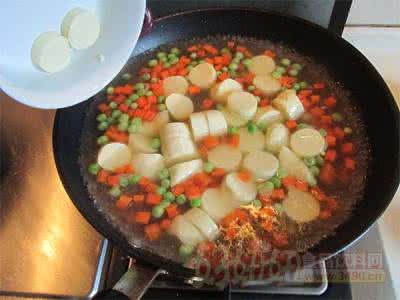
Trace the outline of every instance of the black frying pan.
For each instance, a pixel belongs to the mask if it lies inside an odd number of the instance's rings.
[[[321,27],[301,19],[272,12],[237,9],[209,9],[182,13],[155,20],[152,31],[140,39],[134,51],[133,56],[160,45],[177,40],[220,34],[240,35],[284,43],[305,55],[313,57],[319,63],[325,66],[335,79],[343,84],[345,89],[351,91],[352,97],[361,109],[362,116],[371,146],[371,160],[368,166],[365,196],[356,206],[351,217],[337,229],[335,235],[325,238],[308,251],[325,259],[343,250],[365,233],[384,211],[389,204],[399,184],[399,112],[394,99],[380,75],[364,56],[346,41]],[[57,111],[54,128],[53,141],[56,164],[63,183],[70,197],[83,216],[102,234],[127,253],[148,266],[139,266],[128,272],[126,277],[132,276],[138,283],[136,290],[130,291],[120,283],[116,289],[134,297],[140,296],[145,283],[153,278],[160,267],[175,275],[187,278],[193,276],[193,271],[175,262],[166,260],[143,249],[131,246],[122,236],[116,228],[110,225],[89,199],[88,191],[83,182],[78,161],[81,135],[85,114],[91,98],[84,103]]]

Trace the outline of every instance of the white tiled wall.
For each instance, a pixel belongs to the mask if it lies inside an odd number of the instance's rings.
[[[381,25],[400,26],[400,0],[353,0],[352,6],[350,12],[347,22],[347,24],[356,25]]]

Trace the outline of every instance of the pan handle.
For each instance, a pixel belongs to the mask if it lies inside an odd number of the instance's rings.
[[[139,264],[132,264],[121,278],[115,285],[112,289],[103,290],[92,298],[96,300],[117,300],[140,299],[144,294],[147,290],[156,277],[165,271],[160,269],[156,269],[151,267]]]

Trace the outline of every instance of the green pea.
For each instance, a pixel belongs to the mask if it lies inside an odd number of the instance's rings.
[[[120,123],[124,123],[128,122],[130,117],[129,116],[128,114],[124,113],[119,116],[119,121]]]
[[[171,184],[170,180],[168,179],[162,179],[161,182],[161,186],[167,188],[169,188]]]
[[[316,166],[311,166],[310,169],[311,173],[315,176],[318,176],[320,172],[320,169]]]
[[[125,73],[122,75],[122,79],[125,80],[130,80],[132,77],[133,76],[129,73]]]
[[[303,68],[302,67],[300,64],[296,63],[295,63],[291,65],[291,68],[295,70],[299,71]]]
[[[196,207],[200,207],[201,205],[201,198],[195,198],[190,201],[190,205],[192,208]]]
[[[162,200],[159,205],[161,207],[165,209],[166,208],[170,205],[170,201],[164,200]]]
[[[157,102],[160,103],[164,103],[164,102],[166,98],[165,96],[161,95],[157,97]]]
[[[300,123],[297,125],[297,129],[311,128],[309,127],[312,127],[308,124],[304,123]]]
[[[300,90],[300,84],[296,83],[293,85],[293,89],[297,91]]]
[[[298,84],[300,84],[300,88],[302,89],[306,89],[308,87],[308,83],[304,81],[303,81]]]
[[[159,177],[161,180],[164,179],[169,178],[169,173],[168,169],[165,168],[159,171]]]
[[[149,67],[153,67],[157,65],[158,63],[159,62],[155,59],[151,59],[153,60],[148,61],[148,65]]]
[[[127,177],[121,176],[120,178],[119,185],[122,187],[127,187],[129,185],[129,181]]]
[[[274,71],[278,72],[282,74],[285,74],[286,72],[286,68],[281,66],[280,66],[278,67],[274,70]]]
[[[138,117],[136,117],[131,120],[131,124],[134,124],[138,126],[142,125],[142,120]]]
[[[190,71],[194,68],[193,67],[192,65],[188,65],[187,68],[188,71]]]
[[[244,54],[241,52],[236,52],[235,55],[235,57],[240,59],[244,58]]]
[[[111,114],[112,118],[118,118],[122,113],[120,110],[116,109],[117,110],[113,110]]]
[[[118,130],[123,132],[127,131],[129,126],[128,122],[123,122],[118,125]]]
[[[237,70],[238,66],[238,64],[236,63],[230,63],[228,67],[229,70],[232,71],[233,71]]]
[[[279,178],[283,178],[287,176],[287,172],[283,169],[282,168],[278,168],[277,173],[276,171],[276,176]]]
[[[124,103],[125,104],[129,106],[130,105],[134,102],[128,98],[128,99],[125,100]]]
[[[160,195],[164,195],[167,191],[167,188],[162,186],[159,186],[157,189],[157,193]]]
[[[254,122],[249,122],[247,126],[248,131],[251,133],[255,133],[258,129],[256,125],[257,124],[252,123]]]
[[[117,103],[112,101],[112,102],[109,103],[109,107],[112,109],[113,109],[117,108],[118,104]]]
[[[109,191],[109,194],[113,197],[119,197],[121,195],[121,191],[119,187],[117,186],[112,187]]]
[[[165,111],[167,108],[165,104],[158,104],[158,107],[159,111]]]
[[[142,78],[142,80],[146,81],[150,80],[151,76],[150,74],[146,73],[144,73],[141,78]]]
[[[97,175],[101,168],[97,163],[92,163],[94,164],[90,164],[88,167],[88,172],[93,175]]]
[[[344,129],[344,133],[348,135],[351,135],[353,131],[352,130],[350,127],[345,127]]]
[[[151,142],[151,147],[154,149],[159,149],[161,145],[160,139],[158,138],[153,138]]]
[[[273,73],[271,74],[274,79],[280,79],[282,75],[281,73],[274,71],[275,72],[271,72]]]
[[[211,162],[207,162],[205,163],[203,168],[206,173],[211,173],[214,169],[215,168],[213,164]]]
[[[108,122],[102,122],[100,123],[99,123],[97,127],[99,129],[97,130],[104,131],[108,128]]]
[[[312,187],[316,186],[317,184],[317,183],[316,179],[312,176],[308,179],[308,184]]]
[[[168,61],[168,59],[165,55],[165,57],[162,57],[158,60],[163,63],[164,63]]]
[[[139,99],[139,95],[135,94],[131,94],[133,95],[130,95],[128,99],[132,100],[132,102],[138,101],[136,100]]]
[[[284,58],[282,59],[281,59],[280,63],[282,64],[280,65],[286,66],[290,66],[291,62],[289,59],[285,58]]]
[[[197,61],[193,61],[188,65],[194,67],[199,63]]]
[[[315,165],[316,163],[316,158],[314,157],[307,157],[305,158],[304,159],[304,163],[308,166],[310,167]]]
[[[107,118],[106,114],[102,113],[98,115],[97,114],[96,120],[100,122],[103,122],[107,120]]]
[[[282,204],[280,203],[275,203],[273,206],[276,211],[280,214],[284,212],[284,208]]]
[[[141,90],[145,88],[145,87],[144,83],[137,83],[136,85],[135,83],[134,89],[137,90]]]
[[[107,143],[108,143],[109,139],[107,136],[103,135],[104,136],[100,136],[97,140],[97,144],[99,145],[103,145]]]
[[[139,129],[139,127],[135,124],[130,124],[127,129],[129,133],[137,133]]]
[[[325,129],[321,128],[319,131],[319,132],[324,138],[327,134],[327,131]]]
[[[171,66],[172,65],[168,62],[165,62],[163,65],[164,68],[170,68]]]
[[[157,83],[159,79],[156,77],[152,77],[154,78],[151,78],[150,82],[153,83]]]
[[[128,178],[128,183],[131,185],[137,184],[140,180],[141,179],[141,175],[135,174],[131,175]]]
[[[180,205],[184,204],[186,201],[187,200],[185,195],[182,194],[176,197],[176,202]]]
[[[279,178],[275,176],[273,177],[269,180],[272,184],[273,182],[274,188],[280,188],[281,186],[281,179],[279,179]]]
[[[175,54],[171,53],[167,55],[169,61],[170,60],[178,58],[177,57]]]
[[[167,54],[164,52],[158,52],[156,56],[158,57],[156,58],[161,58],[166,56]]]
[[[248,88],[248,91],[254,91],[255,90],[255,86],[253,85],[249,85],[251,86],[248,86],[247,90]]]
[[[253,205],[253,206],[257,208],[261,208],[262,206],[262,202],[260,200],[256,199],[255,200],[254,199],[252,203]]]
[[[163,215],[165,210],[164,209],[164,208],[158,205],[157,205],[153,207],[152,212],[152,216],[155,218],[161,218]]]
[[[142,89],[143,90],[138,90],[137,93],[138,96],[144,96],[146,92],[146,90]]]
[[[235,58],[231,61],[234,63],[239,64],[241,60],[239,58]]]
[[[262,185],[262,189],[268,191],[272,191],[274,188],[274,183],[271,181],[267,181]]]
[[[217,77],[221,75],[223,73],[221,71],[217,71],[216,73]]]
[[[148,91],[145,93],[145,97],[146,95],[148,97],[153,95],[153,92],[152,91]]]
[[[191,255],[192,255],[193,251],[194,251],[194,247],[192,245],[188,245],[182,244],[179,248],[179,254],[182,258],[186,259],[187,258]]]
[[[197,58],[197,53],[194,52],[190,54],[190,58],[195,59]]]
[[[250,66],[252,62],[251,59],[247,58],[242,61],[243,65],[246,65],[244,66],[249,67]]]
[[[114,93],[114,87],[110,86],[109,86],[106,91],[108,95],[110,95]]]
[[[239,129],[237,128],[239,127],[231,126],[228,128],[228,133],[229,135],[233,135],[237,134]]]
[[[167,192],[163,195],[163,199],[167,201],[172,202],[175,200],[175,195],[171,192]]]
[[[292,76],[297,76],[298,74],[298,70],[292,69],[289,71],[289,75]]]
[[[222,48],[220,52],[221,52],[221,54],[231,53],[229,52],[231,51],[227,48]]]
[[[180,50],[177,48],[175,47],[170,50],[170,51],[172,54],[179,55],[180,54]]]
[[[172,59],[168,62],[172,65],[173,65],[179,62],[179,59],[177,58],[173,58],[175,59]]]
[[[133,109],[137,109],[138,108],[138,104],[137,103],[133,103],[129,106]]]
[[[227,72],[228,70],[228,68],[226,67],[224,67],[220,70],[223,72]]]
[[[342,114],[341,114],[337,112],[336,112],[332,114],[332,118],[335,122],[339,122],[343,121],[343,117]]]
[[[229,71],[229,76],[233,78],[237,77],[237,73],[234,71]]]
[[[110,117],[107,118],[107,122],[110,124],[116,124],[117,123],[117,119],[110,116]]]
[[[319,166],[323,166],[324,164],[324,158],[323,160],[322,156],[319,155],[315,157],[316,161],[316,165]]]

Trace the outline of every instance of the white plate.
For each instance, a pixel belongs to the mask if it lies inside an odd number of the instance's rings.
[[[140,34],[144,17],[146,0],[119,0],[115,1],[107,0],[60,0],[0,0],[0,88],[13,98],[27,105],[40,108],[60,108],[70,106],[85,100],[97,93],[111,81],[123,67],[135,46]],[[59,32],[62,21],[67,12],[76,7],[81,7],[94,12],[99,19],[101,26],[100,36],[93,46],[84,50],[73,50],[70,64],[64,70],[57,73],[49,74],[39,70],[31,63],[31,46],[36,37],[47,31],[55,31]],[[104,55],[104,61],[100,63],[97,57],[99,54]]]

